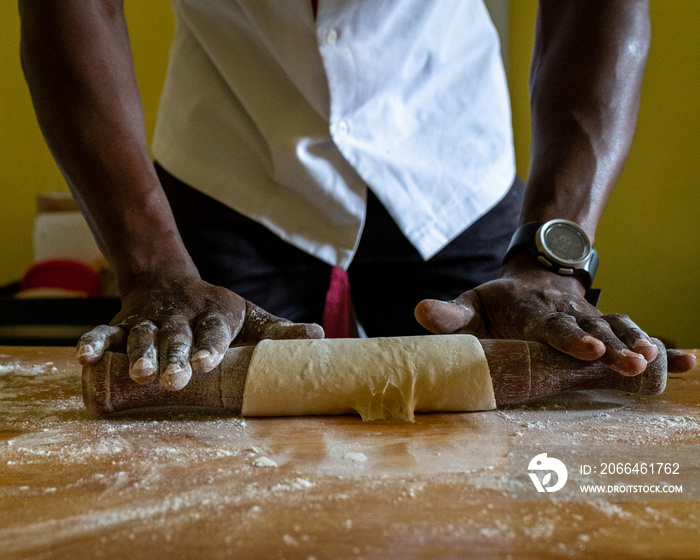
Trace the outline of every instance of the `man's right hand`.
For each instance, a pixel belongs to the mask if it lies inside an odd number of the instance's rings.
[[[110,325],[101,325],[82,336],[77,347],[77,357],[81,365],[90,365],[98,361],[106,350],[127,352],[129,358],[130,376],[138,383],[150,383],[159,378],[161,385],[170,390],[181,390],[194,374],[207,372],[218,365],[231,344],[253,344],[266,339],[323,338],[323,329],[317,324],[297,324],[272,315],[225,288],[214,286],[196,277],[188,276],[168,280],[143,278],[122,297],[122,308]]]

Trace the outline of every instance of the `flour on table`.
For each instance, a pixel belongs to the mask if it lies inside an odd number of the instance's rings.
[[[315,484],[303,478],[295,478],[293,479],[286,480],[271,487],[271,491],[287,491],[302,490],[312,488]]]
[[[257,467],[278,467],[278,464],[274,461],[264,456],[255,458],[252,462],[252,464]]]

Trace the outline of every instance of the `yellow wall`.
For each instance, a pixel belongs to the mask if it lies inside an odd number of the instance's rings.
[[[700,347],[700,221],[697,216],[700,205],[700,63],[700,2],[665,1],[651,3],[652,43],[643,86],[641,107],[635,138],[627,164],[609,202],[598,230],[596,244],[602,260],[595,284],[603,290],[600,306],[604,312],[625,312],[652,335],[670,339],[680,347]],[[527,99],[527,83],[536,8],[536,0],[513,0],[511,6],[510,51],[510,82],[519,174],[526,177],[529,158],[529,111]]]
[[[0,285],[19,279],[32,262],[32,235],[36,195],[46,191],[67,190],[66,185],[43,140],[32,107],[28,89],[22,75],[19,58],[19,19],[16,1],[6,0],[0,2],[0,60],[3,64],[0,79],[0,190],[2,197],[0,204]],[[134,53],[136,72],[144,100],[149,137],[152,133],[161,85],[164,79],[169,44],[173,31],[172,15],[169,0],[151,0],[144,2],[126,1],[126,8]]]
[[[604,290],[601,306],[604,312],[626,312],[652,334],[670,339],[683,347],[700,346],[700,324],[695,314],[700,302],[700,221],[695,219],[700,200],[700,113],[696,108],[700,93],[700,2],[652,2],[652,48],[645,79],[639,125],[630,158],[601,223],[596,243],[602,260],[596,284]],[[17,279],[31,262],[31,234],[36,193],[48,190],[65,189],[64,182],[43,143],[21,73],[18,56],[19,24],[15,1],[0,2],[0,58],[3,62],[3,74],[0,83],[0,184],[3,196],[0,212],[0,284]],[[172,19],[168,0],[126,1],[138,79],[144,96],[149,134],[152,129],[160,87],[163,81],[169,39],[172,33]],[[529,114],[527,96],[527,76],[533,36],[536,0],[514,0],[511,4],[509,55],[516,147],[520,175],[527,176],[529,148]]]

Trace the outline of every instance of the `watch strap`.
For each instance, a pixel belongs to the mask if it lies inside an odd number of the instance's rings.
[[[543,224],[540,222],[529,222],[517,228],[512,237],[508,248],[505,254],[503,261],[505,263],[516,253],[522,250],[532,251],[534,247],[534,242],[535,236],[539,228]]]

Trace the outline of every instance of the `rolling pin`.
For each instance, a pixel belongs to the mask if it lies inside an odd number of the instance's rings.
[[[662,342],[654,340],[660,350],[657,358],[639,375],[631,377],[621,375],[611,370],[599,361],[580,361],[540,343],[514,340],[479,340],[488,364],[496,406],[519,404],[531,399],[577,390],[610,389],[642,395],[659,395],[665,388],[667,373],[666,352]],[[188,384],[180,391],[169,391],[160,386],[157,382],[145,385],[138,384],[129,377],[127,355],[118,353],[106,352],[101,360],[93,365],[84,367],[82,379],[84,404],[92,413],[103,414],[146,407],[191,406],[223,409],[238,414],[243,409],[243,393],[254,346],[239,346],[228,350],[219,366],[207,373],[194,375]]]

